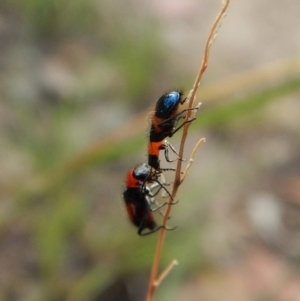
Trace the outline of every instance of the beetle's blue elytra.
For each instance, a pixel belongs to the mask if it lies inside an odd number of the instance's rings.
[[[176,106],[180,99],[180,95],[177,91],[173,91],[165,95],[164,105],[167,110],[171,109],[175,106]]]
[[[183,94],[180,92],[175,91],[171,91],[171,92],[165,94],[161,96],[157,102],[155,115],[160,118],[166,118],[170,117],[172,112],[179,104],[181,100]]]

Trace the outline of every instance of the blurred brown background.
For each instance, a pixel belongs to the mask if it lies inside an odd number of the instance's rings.
[[[130,301],[143,300],[157,236],[139,237],[127,218],[121,201],[125,175],[128,169],[146,160],[147,123],[144,115],[160,96],[168,90],[180,88],[188,93],[199,67],[210,27],[220,7],[220,1],[173,1],[107,1],[1,0],[0,5],[0,190],[0,300],[21,300]],[[191,127],[186,153],[187,158],[196,140],[205,136],[207,141],[197,154],[194,164],[178,195],[179,204],[173,207],[170,223],[179,227],[167,235],[162,261],[162,268],[175,258],[180,262],[158,289],[157,300],[246,301],[261,300],[300,301],[300,140],[300,57],[299,0],[277,1],[232,1],[211,51],[209,64],[196,98],[203,103],[197,120]],[[169,141],[178,147],[180,133]]]

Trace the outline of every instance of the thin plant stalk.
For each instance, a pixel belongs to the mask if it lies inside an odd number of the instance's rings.
[[[206,69],[208,65],[209,54],[210,52],[210,48],[213,43],[215,39],[220,22],[225,15],[225,13],[230,2],[230,0],[226,0],[223,5],[218,15],[213,24],[206,44],[204,53],[201,65],[193,86],[193,87],[188,96],[188,107],[192,108],[197,90],[200,84],[202,76]],[[156,279],[166,278],[167,274],[171,269],[166,269],[167,273],[165,271],[162,276],[164,277],[158,276],[158,270],[163,246],[166,230],[163,228],[161,228],[158,239],[155,253],[151,272],[149,282],[148,289],[146,297],[146,301],[152,301],[157,287],[161,282]],[[186,172],[181,180],[182,160],[178,160],[175,174],[175,178],[173,187],[171,195],[173,199],[175,198],[180,185],[185,178]],[[187,137],[188,129],[191,123],[186,123],[183,128],[181,141],[180,145],[179,156],[181,159],[183,156],[185,142]],[[192,163],[196,152],[200,145],[205,141],[199,140],[195,147],[190,159],[187,171]],[[171,209],[172,205],[168,205],[165,212],[162,225],[166,226]],[[191,114],[190,110],[186,115],[186,121],[190,118]],[[172,268],[174,266],[171,264]]]

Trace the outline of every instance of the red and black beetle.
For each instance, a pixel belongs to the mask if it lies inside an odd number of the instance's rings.
[[[159,180],[157,174],[151,174],[150,168],[147,164],[143,164],[131,169],[127,172],[126,183],[126,188],[123,194],[124,201],[126,206],[126,210],[130,220],[138,229],[138,235],[147,235],[153,233],[162,228],[164,228],[167,230],[172,230],[176,228],[169,228],[162,225],[158,226],[154,219],[153,212],[160,209],[162,207],[168,203],[165,203],[154,208],[150,207],[155,202],[154,198],[160,190],[160,189],[164,189],[170,197],[169,192]],[[158,187],[159,187],[157,191],[153,194],[151,190]],[[147,232],[143,232],[144,229],[151,229]],[[153,185],[147,186],[148,183]],[[170,203],[175,205],[175,202]]]

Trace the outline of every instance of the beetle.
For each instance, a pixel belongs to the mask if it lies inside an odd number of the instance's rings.
[[[160,97],[156,103],[154,112],[152,113],[151,118],[150,132],[148,146],[148,164],[156,170],[160,170],[160,166],[159,155],[160,150],[164,150],[165,157],[168,162],[175,161],[169,159],[169,147],[178,157],[178,154],[175,149],[170,143],[165,140],[166,137],[171,137],[187,123],[193,122],[196,118],[193,118],[185,121],[178,126],[179,119],[186,117],[182,114],[191,110],[198,110],[199,106],[182,110],[179,110],[179,106],[184,104],[186,98],[183,98],[183,92],[179,91],[171,91],[164,94]]]
[[[150,167],[145,163],[129,170],[126,177],[126,188],[123,193],[123,198],[125,203],[126,209],[128,216],[131,221],[138,229],[138,234],[144,236],[155,232],[162,228],[168,230],[172,230],[176,228],[171,228],[161,225],[157,225],[154,219],[153,212],[159,209],[169,203],[163,203],[162,205],[158,205],[155,209],[150,206],[155,202],[155,197],[162,187],[168,194],[170,197],[170,193],[158,179],[156,174],[151,173]],[[159,187],[158,191],[152,194],[152,189]],[[148,187],[146,183],[155,183]],[[146,232],[142,232],[146,229],[150,230]],[[175,205],[175,202],[170,203]]]

